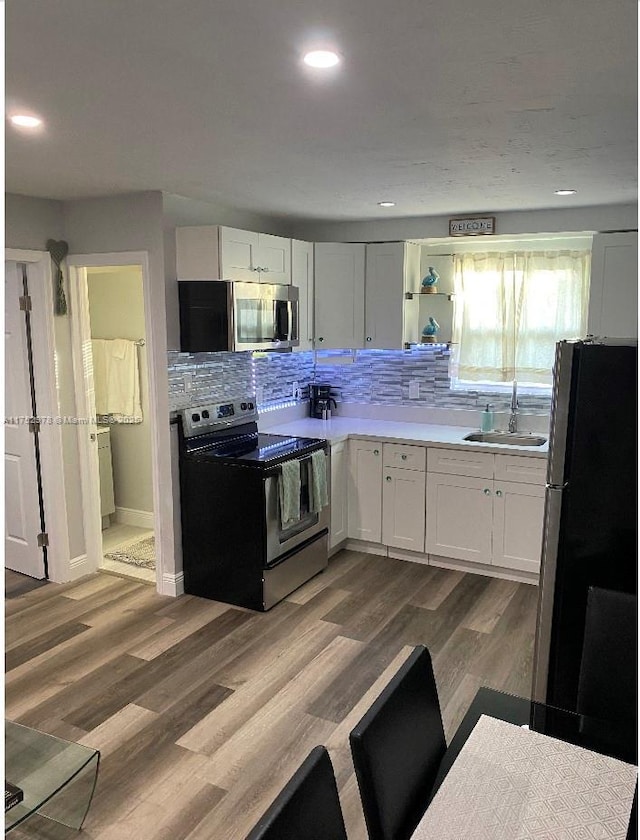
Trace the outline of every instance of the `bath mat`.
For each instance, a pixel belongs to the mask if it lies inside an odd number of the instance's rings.
[[[121,547],[104,555],[105,560],[113,560],[148,569],[155,569],[155,545],[154,536],[151,536],[133,541],[127,545]]]

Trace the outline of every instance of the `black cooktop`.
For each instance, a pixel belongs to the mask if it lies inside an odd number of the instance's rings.
[[[300,457],[318,449],[324,448],[326,441],[319,439],[286,436],[261,433],[256,433],[230,439],[201,448],[192,453],[199,458],[214,458],[241,465],[261,467],[265,468],[295,457]]]

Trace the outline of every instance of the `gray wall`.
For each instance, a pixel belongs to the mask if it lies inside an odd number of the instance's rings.
[[[51,238],[57,240],[64,239],[64,225],[62,211],[63,207],[62,202],[51,200],[11,194],[6,194],[5,199],[5,247],[45,251],[47,240]]]
[[[501,234],[513,234],[581,231],[611,231],[637,229],[637,204],[624,205],[612,205],[498,213],[486,213],[496,216],[496,233]],[[309,241],[349,241],[360,242],[406,240],[448,236],[449,216],[405,218],[356,222],[298,222],[293,225],[293,235],[297,238]]]

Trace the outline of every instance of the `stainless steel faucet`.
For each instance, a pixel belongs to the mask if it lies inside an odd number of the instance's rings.
[[[517,388],[517,381],[514,380],[510,407],[511,411],[508,426],[509,433],[515,433],[517,430],[517,413],[518,409]]]

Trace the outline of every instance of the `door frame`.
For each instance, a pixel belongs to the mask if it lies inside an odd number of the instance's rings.
[[[91,403],[96,404],[87,395],[83,354],[83,342],[90,333],[87,278],[84,269],[101,267],[140,266],[142,272],[148,383],[149,387],[149,417],[151,437],[151,454],[154,528],[156,552],[156,584],[158,593],[172,595],[181,594],[171,580],[175,575],[164,575],[164,571],[169,565],[166,560],[173,542],[173,521],[163,521],[162,515],[161,487],[171,487],[171,475],[162,475],[159,453],[162,445],[159,434],[158,393],[148,251],[89,254],[76,254],[68,256],[71,321],[71,348],[77,415],[86,418],[90,417]],[[95,433],[95,424],[78,427],[78,438],[87,562],[87,571],[92,572],[99,568],[102,555],[101,521],[97,446],[92,446],[90,439],[91,427]]]
[[[29,291],[31,299],[32,348],[34,381],[38,414],[43,420],[40,426],[39,440],[41,465],[41,479],[45,513],[45,527],[50,539],[47,554],[49,578],[52,582],[64,582],[69,580],[69,562],[70,554],[64,472],[64,461],[62,443],[62,425],[58,421],[60,417],[59,398],[55,359],[55,323],[53,291],[53,279],[50,255],[46,251],[6,248],[4,260],[27,264]]]

